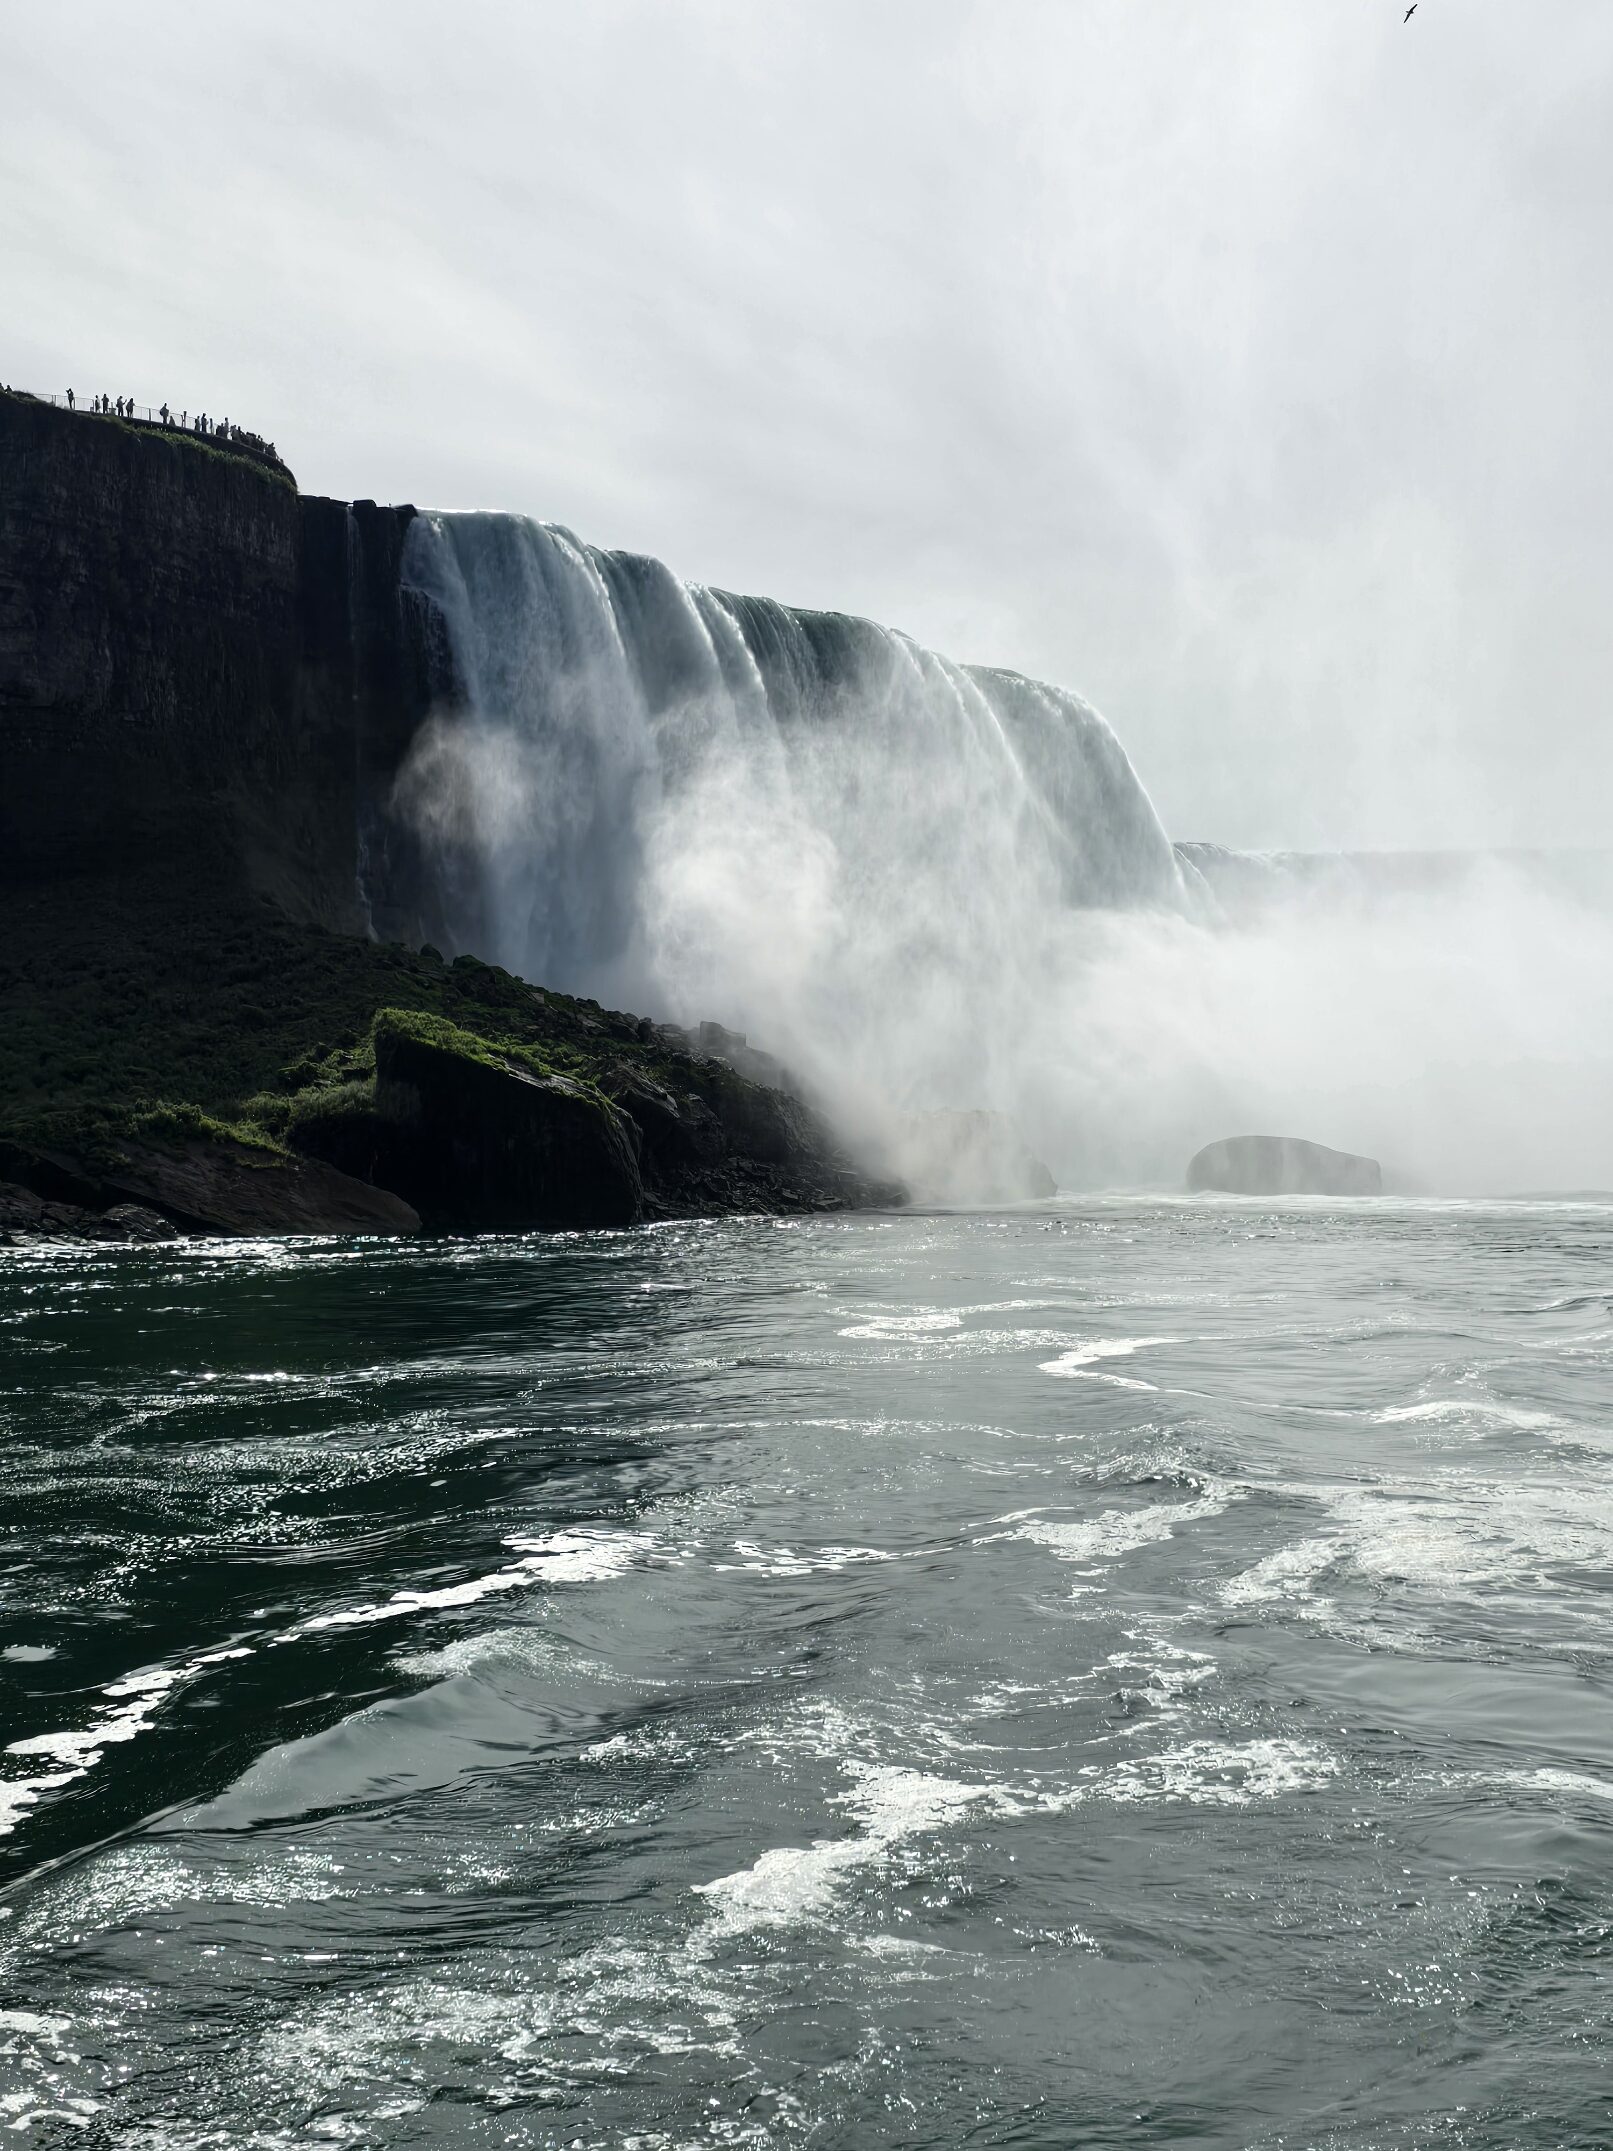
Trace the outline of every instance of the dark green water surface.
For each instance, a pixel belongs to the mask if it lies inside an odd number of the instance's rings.
[[[0,1822],[0,2137],[113,2147],[602,2146],[1212,2146],[1364,2151],[1613,2145],[1613,1209],[1565,1205],[1252,1205],[1109,1199],[1011,1213],[683,1226],[612,1236],[382,1246],[254,1243],[0,1254]]]

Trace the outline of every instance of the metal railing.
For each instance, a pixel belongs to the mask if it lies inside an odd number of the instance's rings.
[[[125,398],[121,411],[115,400],[103,406],[98,397],[69,399],[65,393],[36,396],[35,400],[81,415],[112,418],[150,426],[162,431],[181,433],[204,441],[252,455],[285,468],[273,443],[235,424],[205,418],[205,414],[175,411],[170,407],[137,406]]]

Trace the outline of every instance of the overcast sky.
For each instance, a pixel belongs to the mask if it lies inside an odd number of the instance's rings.
[[[0,6],[0,380],[208,408],[273,435],[308,491],[523,511],[665,559],[688,577],[878,616],[961,658],[1013,666],[1078,688],[1110,716],[1174,833],[1246,845],[1604,842],[1613,790],[1613,301],[1613,0],[1425,0],[1408,24],[1399,0],[627,0],[68,6]]]

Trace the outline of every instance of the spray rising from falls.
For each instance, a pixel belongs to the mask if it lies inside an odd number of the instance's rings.
[[[422,516],[410,530],[403,579],[432,622],[442,676],[393,802],[418,841],[415,930],[553,987],[682,1022],[716,1017],[782,1057],[864,1148],[903,1169],[889,1136],[913,1109],[987,1108],[1008,1114],[1066,1184],[1177,1184],[1191,1152],[1224,1135],[1264,1128],[1380,1155],[1410,1183],[1459,1190],[1613,1182],[1613,999],[1610,907],[1494,860],[1442,874],[1304,873],[1172,846],[1118,741],[1076,696],[1008,673],[955,665],[878,624],[685,585],[654,560],[593,550],[562,530],[511,517]]]
[[[682,1020],[711,1015],[743,1026],[784,1057],[854,1125],[882,1106],[1025,1107],[1029,1010],[1070,978],[1082,920],[1095,907],[1180,907],[1184,885],[1173,849],[1113,732],[1078,698],[1010,674],[956,666],[880,625],[685,585],[655,561],[593,550],[559,529],[490,514],[421,518],[412,529],[404,575],[441,615],[450,664],[443,709],[424,731],[404,780],[404,804],[428,834],[453,939],[541,982]]]

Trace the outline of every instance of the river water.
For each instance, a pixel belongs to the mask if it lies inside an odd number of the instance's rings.
[[[1613,1267],[1613,1207],[1248,1203],[1114,1198],[999,1213],[680,1225],[621,1235],[450,1243],[220,1243],[0,1256],[6,1893],[0,1900],[0,2123],[31,2141],[133,2146],[885,2146],[1591,2147],[1613,2142]]]

